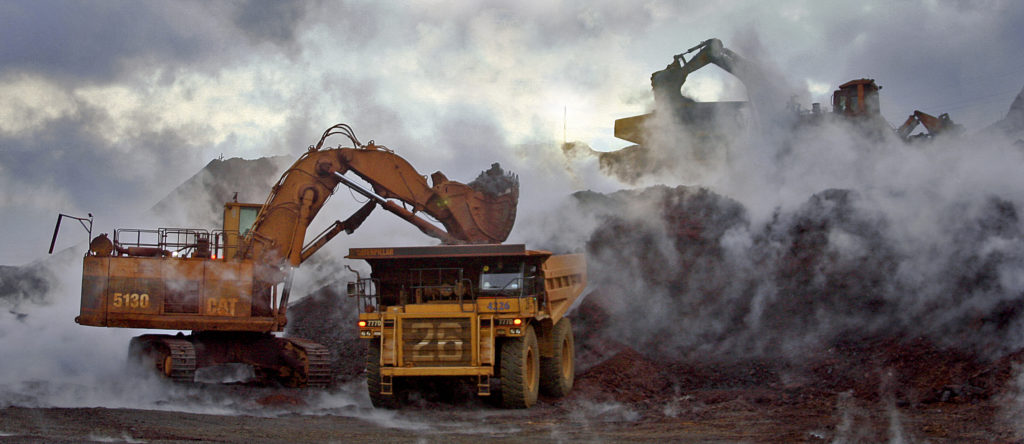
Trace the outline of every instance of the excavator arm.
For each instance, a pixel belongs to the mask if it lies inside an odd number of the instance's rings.
[[[238,253],[243,258],[251,258],[258,264],[276,269],[285,262],[296,267],[341,231],[353,232],[377,205],[413,224],[427,235],[440,239],[444,244],[499,243],[506,239],[514,223],[518,198],[518,178],[502,171],[497,164],[468,185],[448,180],[441,172],[431,175],[432,185],[404,159],[385,147],[370,142],[362,146],[348,125],[340,124],[327,129],[318,143],[301,156],[281,177],[272,190]],[[339,184],[344,184],[370,200],[347,220],[337,222],[305,246],[306,229]],[[323,148],[324,141],[333,134],[344,134],[353,142],[353,148]],[[373,191],[364,189],[345,176],[349,171],[368,182]],[[416,214],[425,213],[442,224],[443,230]],[[389,199],[401,201],[400,205]]]
[[[698,126],[706,126],[707,120],[714,116],[735,114],[747,103],[740,101],[708,102],[697,102],[682,95],[681,89],[690,74],[710,64],[716,65],[735,76],[744,83],[758,75],[757,66],[725,47],[719,39],[711,38],[673,57],[673,61],[664,69],[651,74],[651,84],[654,95],[656,112],[671,113],[677,121]],[[646,124],[653,115],[649,113],[615,120],[614,135],[621,139],[641,144],[644,144]],[[688,61],[686,55],[696,52]]]
[[[934,137],[943,134],[957,134],[962,132],[962,126],[953,122],[947,113],[943,113],[937,117],[917,110],[916,109],[896,131],[897,135],[902,139],[907,141],[924,137]],[[912,131],[920,124],[924,126],[928,133],[927,135],[921,134],[911,136]]]
[[[742,57],[725,47],[719,39],[712,38],[702,42],[683,53],[675,55],[672,62],[663,70],[652,73],[651,79],[656,101],[668,100],[670,105],[675,105],[674,102],[684,98],[680,95],[680,90],[688,75],[710,64],[714,64],[744,81],[746,75],[744,71],[748,65]],[[688,62],[684,56],[697,51]]]

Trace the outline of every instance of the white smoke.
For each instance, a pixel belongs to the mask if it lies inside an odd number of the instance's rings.
[[[746,84],[752,118],[737,129],[732,122],[710,127],[724,137],[696,137],[693,127],[678,127],[662,116],[648,126],[648,147],[658,166],[635,183],[700,186],[704,189],[652,188],[603,196],[577,194],[580,210],[597,227],[589,243],[592,282],[614,295],[608,304],[634,346],[650,345],[672,355],[731,357],[753,355],[798,357],[852,331],[858,334],[925,335],[943,345],[979,348],[990,359],[1024,347],[1024,315],[1011,307],[1024,293],[1024,219],[1024,175],[1017,174],[1024,161],[1024,150],[999,132],[936,138],[928,143],[904,143],[884,126],[857,125],[841,119],[824,118],[802,125],[779,98],[781,92],[794,91],[773,74]]]

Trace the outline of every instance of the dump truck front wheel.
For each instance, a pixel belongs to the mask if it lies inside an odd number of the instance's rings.
[[[380,366],[381,358],[381,345],[379,339],[374,339],[369,342],[366,354],[366,362],[365,371],[367,379],[368,392],[372,405],[377,408],[383,408],[394,409],[400,406],[399,397],[400,394],[396,387],[393,387],[393,394],[390,395],[382,394],[382,382]]]
[[[506,408],[527,408],[535,404],[538,396],[540,375],[539,362],[539,348],[535,332],[532,326],[527,326],[523,337],[506,339],[501,346],[500,378],[501,386],[502,406]]]
[[[550,339],[553,351],[553,356],[548,358],[541,358],[540,364],[541,374],[541,390],[547,395],[555,397],[563,397],[573,388],[575,367],[574,362],[574,339],[570,319],[562,317],[553,327]]]

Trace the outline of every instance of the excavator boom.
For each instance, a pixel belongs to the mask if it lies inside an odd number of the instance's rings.
[[[252,258],[256,263],[275,267],[286,261],[296,267],[311,254],[304,246],[305,230],[339,184],[344,184],[389,211],[410,222],[426,234],[439,239],[446,244],[500,243],[507,238],[514,223],[518,198],[518,178],[501,170],[499,165],[495,164],[469,185],[448,180],[440,171],[431,175],[432,185],[404,159],[385,147],[370,143],[361,145],[348,126],[341,124],[328,129],[317,145],[310,148],[282,175],[272,191],[239,252],[241,258]],[[339,132],[349,136],[354,148],[323,148],[324,139]],[[368,203],[356,217],[337,227],[332,236],[343,229],[350,232],[373,210]],[[372,192],[357,185],[345,176],[349,170],[372,186]],[[425,213],[442,224],[443,230],[428,222],[416,213]],[[396,199],[409,207],[399,205],[387,199]]]

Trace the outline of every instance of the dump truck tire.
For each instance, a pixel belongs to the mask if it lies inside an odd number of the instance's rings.
[[[502,406],[506,408],[527,408],[536,403],[539,390],[539,349],[536,335],[532,326],[527,326],[524,335],[520,337],[506,339],[501,346],[501,372],[500,377]]]
[[[562,397],[568,394],[573,387],[575,370],[574,361],[574,340],[571,323],[568,318],[563,318],[553,327],[550,339],[553,351],[553,356],[549,358],[541,358],[540,364],[541,374],[541,390],[544,394],[555,397]]]
[[[365,372],[366,374],[368,391],[371,402],[374,407],[379,408],[395,409],[400,406],[397,395],[399,395],[397,388],[393,384],[392,395],[385,395],[381,394],[381,377],[380,364],[381,360],[380,339],[371,340],[367,348]]]

